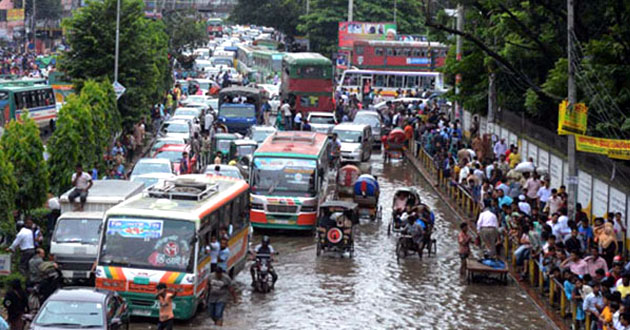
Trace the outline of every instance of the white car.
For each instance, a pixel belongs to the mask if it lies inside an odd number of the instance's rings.
[[[190,95],[180,102],[182,103],[181,104],[186,107],[190,104],[206,104],[207,106],[211,106],[212,98],[208,96],[204,95]]]
[[[255,141],[260,145],[267,137],[275,133],[277,130],[276,128],[272,126],[259,125],[255,125],[251,127],[249,132],[248,137]]]
[[[155,172],[153,173],[149,173],[138,175],[132,178],[131,181],[136,182],[142,182],[146,189],[156,184],[161,183],[167,180],[170,180],[176,177],[173,173],[163,173]]]
[[[137,176],[150,173],[164,173],[172,175],[173,169],[171,163],[168,159],[146,158],[141,158],[135,165],[132,171],[130,176],[130,180],[133,181]]]
[[[176,119],[172,119],[162,124],[160,131],[162,136],[169,137],[175,137],[185,139],[189,139],[191,136],[192,128],[188,121]]]
[[[358,124],[366,124],[371,126],[372,128],[373,141],[374,145],[380,147],[381,143],[382,120],[380,115],[377,111],[365,110],[361,110],[356,113],[354,118],[353,123]]]
[[[205,71],[203,72],[208,71],[214,66],[212,61],[205,59],[196,59],[193,64],[193,70],[194,70],[198,72]]]
[[[229,177],[244,180],[244,178],[239,168],[235,166],[222,164],[218,165],[211,164],[206,166],[204,173],[211,175],[217,175]]]
[[[190,107],[180,107],[176,108],[174,114],[173,112],[173,117],[188,116],[197,117],[198,119],[201,115],[202,110],[197,107],[193,107],[189,106]]]
[[[206,48],[198,48],[193,51],[193,54],[197,56],[197,59],[202,59],[206,60],[210,58],[211,56],[211,54],[210,49]]]
[[[350,123],[342,123],[334,127],[332,132],[336,134],[341,145],[341,160],[344,161],[360,162],[367,161],[370,159],[372,152],[372,138],[371,127],[368,125],[362,125]]]
[[[334,127],[337,123],[334,113],[330,112],[309,112],[307,118],[307,119],[313,129],[310,130],[321,133],[327,133],[325,134],[331,133]]]

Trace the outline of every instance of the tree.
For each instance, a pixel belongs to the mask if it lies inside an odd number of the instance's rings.
[[[50,169],[50,183],[51,189],[54,194],[59,196],[72,187],[71,181],[71,177],[75,169],[75,165],[79,163],[83,164],[87,161],[86,156],[83,152],[82,146],[86,141],[86,137],[81,135],[80,122],[87,122],[84,120],[80,120],[75,116],[90,116],[86,112],[85,105],[80,97],[75,95],[70,95],[66,100],[66,102],[59,112],[56,129],[49,141],[48,146],[50,156],[48,160],[48,164]]]
[[[43,156],[44,148],[39,135],[39,130],[34,120],[28,117],[28,112],[23,112],[20,120],[16,120],[9,122],[1,139],[0,144],[6,155],[7,160],[13,165],[14,169],[13,173],[19,188],[15,197],[15,205],[22,212],[27,213],[32,209],[41,207],[45,203],[48,190],[48,171]]]
[[[192,9],[164,11],[163,15],[163,19],[169,40],[169,55],[179,58],[186,47],[195,47],[203,45],[208,38],[205,24],[198,12]]]
[[[15,207],[15,200],[18,189],[16,178],[14,175],[14,167],[8,159],[4,150],[0,147],[0,231],[3,233],[15,233],[15,226],[12,212]]]
[[[263,26],[272,27],[292,38],[298,34],[297,28],[299,16],[305,13],[306,5],[306,0],[259,0],[255,1],[247,0],[239,0],[233,10],[229,19],[238,24],[253,24]],[[311,1],[311,8],[313,8],[313,1]]]
[[[91,149],[95,161],[99,161],[102,155],[103,150],[111,143],[111,137],[120,129],[120,125],[118,115],[118,111],[115,105],[115,97],[113,93],[109,94],[107,90],[113,89],[110,83],[106,81],[99,83],[93,80],[89,80],[84,84],[80,93],[81,101],[89,106],[91,117],[91,126],[94,137],[94,144],[93,148],[85,148],[89,152]]]
[[[141,117],[148,114],[152,104],[162,96],[171,81],[168,60],[168,39],[163,22],[145,19],[144,4],[141,0],[121,0],[120,29],[119,82],[127,88],[126,92],[119,100],[118,104],[124,125],[128,127]],[[73,16],[64,20],[62,25],[67,31],[67,40],[71,50],[61,55],[59,62],[61,69],[78,82],[78,89],[82,88],[81,83],[88,79],[101,79],[105,77],[113,82],[115,44],[116,0],[90,1],[87,6],[75,11]]]

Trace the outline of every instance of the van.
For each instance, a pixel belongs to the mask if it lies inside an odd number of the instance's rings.
[[[63,194],[60,199],[61,209],[61,214],[57,221],[52,235],[50,253],[54,256],[65,280],[69,282],[89,280],[93,264],[96,260],[100,234],[104,214],[108,209],[133,196],[143,191],[145,185],[141,182],[134,182],[122,180],[96,180],[90,189],[83,211],[74,211],[68,197],[74,188]]]
[[[332,132],[337,134],[337,137],[341,144],[341,161],[359,162],[368,161],[370,158],[372,153],[373,137],[370,125],[349,123],[342,123],[333,128]]]

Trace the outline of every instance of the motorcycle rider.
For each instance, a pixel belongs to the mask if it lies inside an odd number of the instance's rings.
[[[262,239],[261,243],[256,246],[253,251],[253,255],[255,260],[265,258],[269,259],[268,266],[268,273],[272,276],[272,280],[271,289],[273,289],[278,277],[271,264],[272,259],[272,255],[275,254],[275,250],[273,248],[270,243],[270,239],[266,234]],[[252,286],[254,286],[256,279],[255,275],[256,271],[257,263],[255,263],[250,267],[250,271],[252,279]]]

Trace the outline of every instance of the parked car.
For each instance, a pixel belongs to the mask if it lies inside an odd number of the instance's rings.
[[[116,292],[110,291],[102,291],[94,288],[82,287],[67,287],[69,288],[59,289],[48,298],[32,321],[29,329],[36,330],[65,329],[71,329],[84,328],[110,330],[129,329],[130,313],[126,303]]]
[[[162,173],[173,174],[173,168],[171,163],[168,159],[156,158],[142,158],[136,163],[130,176],[130,180],[133,180],[137,176],[150,173]]]
[[[332,130],[337,123],[334,113],[330,112],[309,112],[307,119],[311,126],[313,131],[327,134],[332,132]]]

